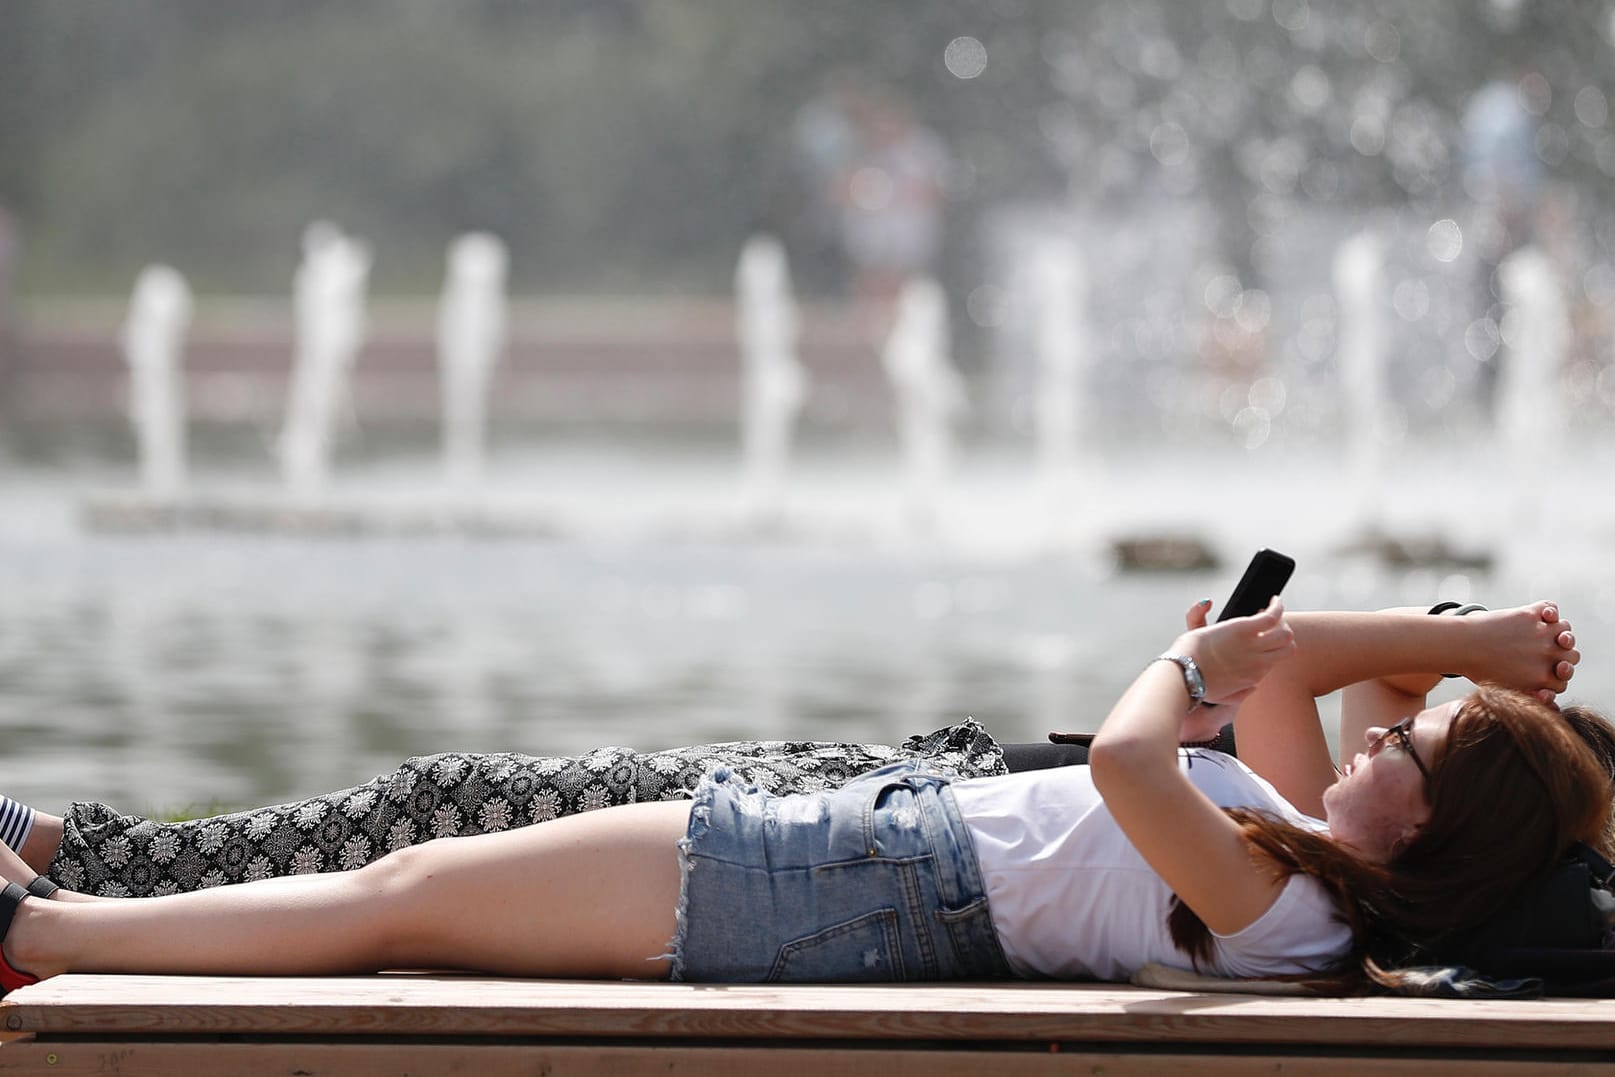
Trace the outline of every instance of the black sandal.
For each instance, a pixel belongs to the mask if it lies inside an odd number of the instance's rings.
[[[61,888],[60,886],[44,875],[38,875],[26,885],[26,889],[29,894],[39,898],[48,899]]]
[[[16,912],[22,901],[34,896],[29,889],[14,883],[8,883],[0,893],[0,943],[2,945]],[[0,997],[20,987],[38,983],[38,977],[19,971],[12,966],[0,947]]]

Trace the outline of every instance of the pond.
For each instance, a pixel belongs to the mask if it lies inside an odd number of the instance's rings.
[[[7,739],[4,792],[47,808],[81,797],[161,809],[266,803],[362,781],[408,754],[456,749],[572,752],[607,743],[644,747],[763,736],[890,741],[974,714],[1003,740],[1040,740],[1049,729],[1092,729],[1140,665],[1169,641],[1190,601],[1225,597],[1250,551],[1268,544],[1296,555],[1302,566],[1287,593],[1292,608],[1425,604],[1448,597],[1505,605],[1545,594],[1561,599],[1587,653],[1574,694],[1593,701],[1614,699],[1615,587],[1609,565],[1610,511],[1598,495],[1574,493],[1608,457],[1589,451],[1575,474],[1548,477],[1554,521],[1526,567],[1396,569],[1338,552],[1343,525],[1324,458],[1293,452],[1251,463],[1242,452],[1134,453],[1091,478],[1072,542],[1037,545],[1021,465],[1012,454],[978,456],[960,472],[950,531],[926,539],[890,526],[889,462],[852,453],[806,461],[794,490],[795,523],[760,539],[724,529],[734,474],[727,456],[685,449],[655,456],[587,447],[504,460],[491,500],[540,504],[557,524],[546,536],[510,537],[95,532],[80,516],[87,499],[128,476],[116,466],[13,466],[0,493],[0,725]],[[1407,458],[1402,490],[1384,499],[1390,528],[1434,528],[1485,545],[1497,521],[1482,467],[1463,468],[1463,454],[1434,442]],[[1102,536],[1163,530],[1197,532],[1223,560],[1215,571],[1122,573],[1103,554]],[[428,461],[404,459],[356,473],[337,495],[361,506],[420,497]],[[1245,477],[1227,489],[1195,480],[1189,467]],[[204,472],[199,481],[250,487],[252,476]]]

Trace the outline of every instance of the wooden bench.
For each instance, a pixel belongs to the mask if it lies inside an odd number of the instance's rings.
[[[391,974],[346,978],[256,978],[69,975],[16,991],[0,1003],[0,1074],[73,1075],[273,1074],[318,1077],[382,1074],[696,1075],[703,1077],[809,1074],[949,1077],[1186,1072],[1227,1075],[1256,1073],[1528,1075],[1615,1071],[1615,1000],[1499,1002],[1404,999],[1312,999],[1176,992],[1105,985],[951,984],[904,986],[711,986],[495,979],[463,976]]]

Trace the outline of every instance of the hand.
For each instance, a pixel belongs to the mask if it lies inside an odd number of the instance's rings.
[[[1565,691],[1581,658],[1573,629],[1554,602],[1541,601],[1505,610],[1476,612],[1463,619],[1471,634],[1470,653],[1459,672],[1477,683],[1490,682],[1532,694],[1551,705],[1558,693]]]
[[[1173,648],[1195,659],[1206,683],[1206,702],[1235,706],[1248,697],[1271,669],[1295,650],[1294,634],[1284,617],[1283,601],[1275,596],[1264,610],[1249,617],[1235,618],[1212,625],[1205,623],[1211,602],[1203,600],[1188,610],[1186,621],[1190,630],[1178,638]],[[1204,708],[1196,708],[1184,724],[1203,724],[1197,713]],[[1230,713],[1212,711],[1218,726],[1227,721]],[[1213,732],[1183,739],[1204,739]]]

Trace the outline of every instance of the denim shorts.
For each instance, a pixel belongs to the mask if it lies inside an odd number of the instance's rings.
[[[780,797],[743,783],[725,768],[714,770],[696,788],[688,834],[680,843],[683,878],[677,930],[670,949],[671,979],[695,982],[876,982],[1011,978],[991,917],[978,862],[946,778],[913,761],[893,764],[851,780],[839,789]]]

